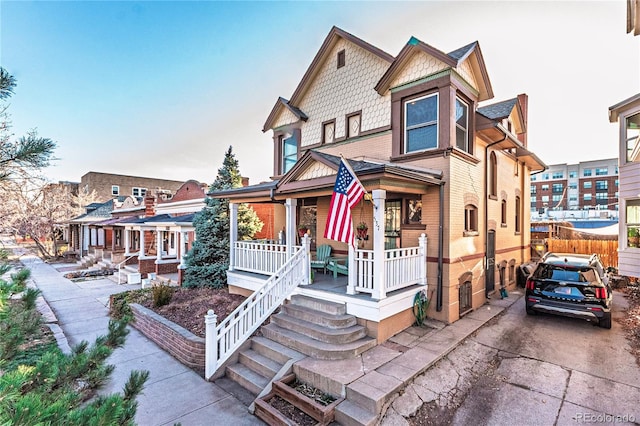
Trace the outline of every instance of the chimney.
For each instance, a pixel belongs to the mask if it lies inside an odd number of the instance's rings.
[[[520,105],[520,109],[522,113],[522,118],[524,125],[524,132],[518,135],[518,138],[525,148],[527,147],[528,120],[528,94],[520,94],[517,96],[518,104]]]
[[[249,178],[247,177],[242,177],[242,187],[250,186],[249,185]]]
[[[145,211],[144,216],[146,217],[150,217],[155,215],[155,197],[152,193],[151,195],[149,192],[145,195],[144,201]]]

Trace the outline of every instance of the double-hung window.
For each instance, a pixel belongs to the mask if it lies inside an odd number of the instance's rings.
[[[438,146],[438,94],[433,94],[422,97],[406,101],[404,105],[405,129],[404,139],[405,139],[405,153],[437,148]]]
[[[282,174],[287,173],[295,164],[297,160],[297,141],[294,135],[287,138],[283,138],[282,143]]]
[[[456,98],[455,114],[456,124],[456,146],[457,148],[466,152],[470,152],[469,146],[468,125],[468,105],[464,102],[458,98]]]

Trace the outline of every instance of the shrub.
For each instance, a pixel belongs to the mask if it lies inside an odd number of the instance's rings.
[[[112,295],[111,297],[110,316],[115,319],[120,319],[132,316],[132,312],[129,306],[130,303],[139,303],[141,304],[151,299],[151,291],[150,287],[145,289],[132,290],[125,292]]]
[[[162,284],[152,286],[152,298],[154,307],[160,307],[166,305],[171,301],[174,291],[174,289],[168,285]]]

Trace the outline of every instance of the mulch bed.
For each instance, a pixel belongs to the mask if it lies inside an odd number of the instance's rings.
[[[276,395],[269,400],[269,404],[285,416],[290,419],[296,424],[302,426],[312,426],[317,425],[318,422],[312,417],[308,415],[285,400]]]

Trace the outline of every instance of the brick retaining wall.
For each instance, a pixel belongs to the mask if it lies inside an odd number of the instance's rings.
[[[132,325],[148,338],[177,359],[183,364],[197,371],[201,374],[204,374],[205,361],[205,339],[197,336],[184,328],[168,320],[149,309],[138,304],[130,304],[134,317]]]

